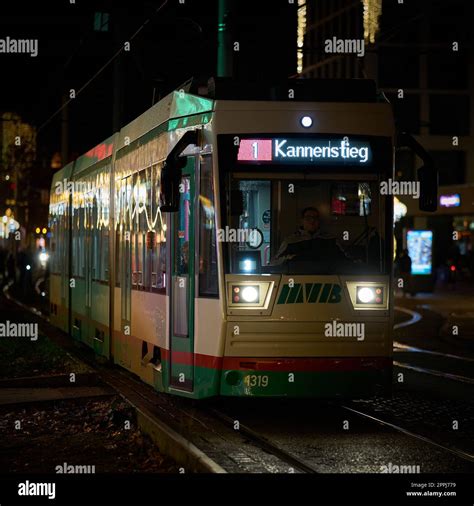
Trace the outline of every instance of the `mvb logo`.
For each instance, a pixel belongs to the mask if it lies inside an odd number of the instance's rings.
[[[277,304],[308,303],[339,303],[341,300],[341,287],[339,284],[325,283],[305,283],[304,285],[301,283],[296,283],[291,286],[288,284],[284,284],[280,293]]]

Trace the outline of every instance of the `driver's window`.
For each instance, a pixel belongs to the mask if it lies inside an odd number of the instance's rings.
[[[232,199],[240,200],[231,206],[234,211],[231,217],[231,228],[222,232],[227,236],[223,240],[231,243],[231,249],[234,255],[238,252],[247,251],[258,251],[260,254],[260,262],[262,266],[269,264],[270,258],[271,203],[271,181],[246,180],[234,181],[232,195]]]

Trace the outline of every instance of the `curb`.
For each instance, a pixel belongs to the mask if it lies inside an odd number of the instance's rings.
[[[169,456],[186,469],[198,473],[228,473],[224,469],[194,445],[172,429],[160,421],[153,419],[138,408],[132,405],[136,409],[138,427],[153,440],[161,452]],[[131,404],[129,400],[126,401]]]
[[[25,377],[0,379],[0,388],[45,388],[68,387],[96,386],[102,383],[97,373],[93,372],[94,373],[75,373],[75,382],[70,382],[70,374],[60,374],[49,376],[43,376]]]

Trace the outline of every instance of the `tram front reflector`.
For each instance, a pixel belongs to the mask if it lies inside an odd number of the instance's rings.
[[[259,300],[259,287],[257,286],[246,286],[246,287],[242,289],[242,293],[241,295],[244,302],[250,303],[255,302]]]

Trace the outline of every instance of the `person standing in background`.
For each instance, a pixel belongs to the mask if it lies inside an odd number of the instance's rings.
[[[403,249],[398,259],[398,267],[400,276],[403,281],[403,292],[404,298],[408,292],[409,294],[410,292],[413,297],[416,293],[413,291],[411,270],[412,262],[407,249]]]

